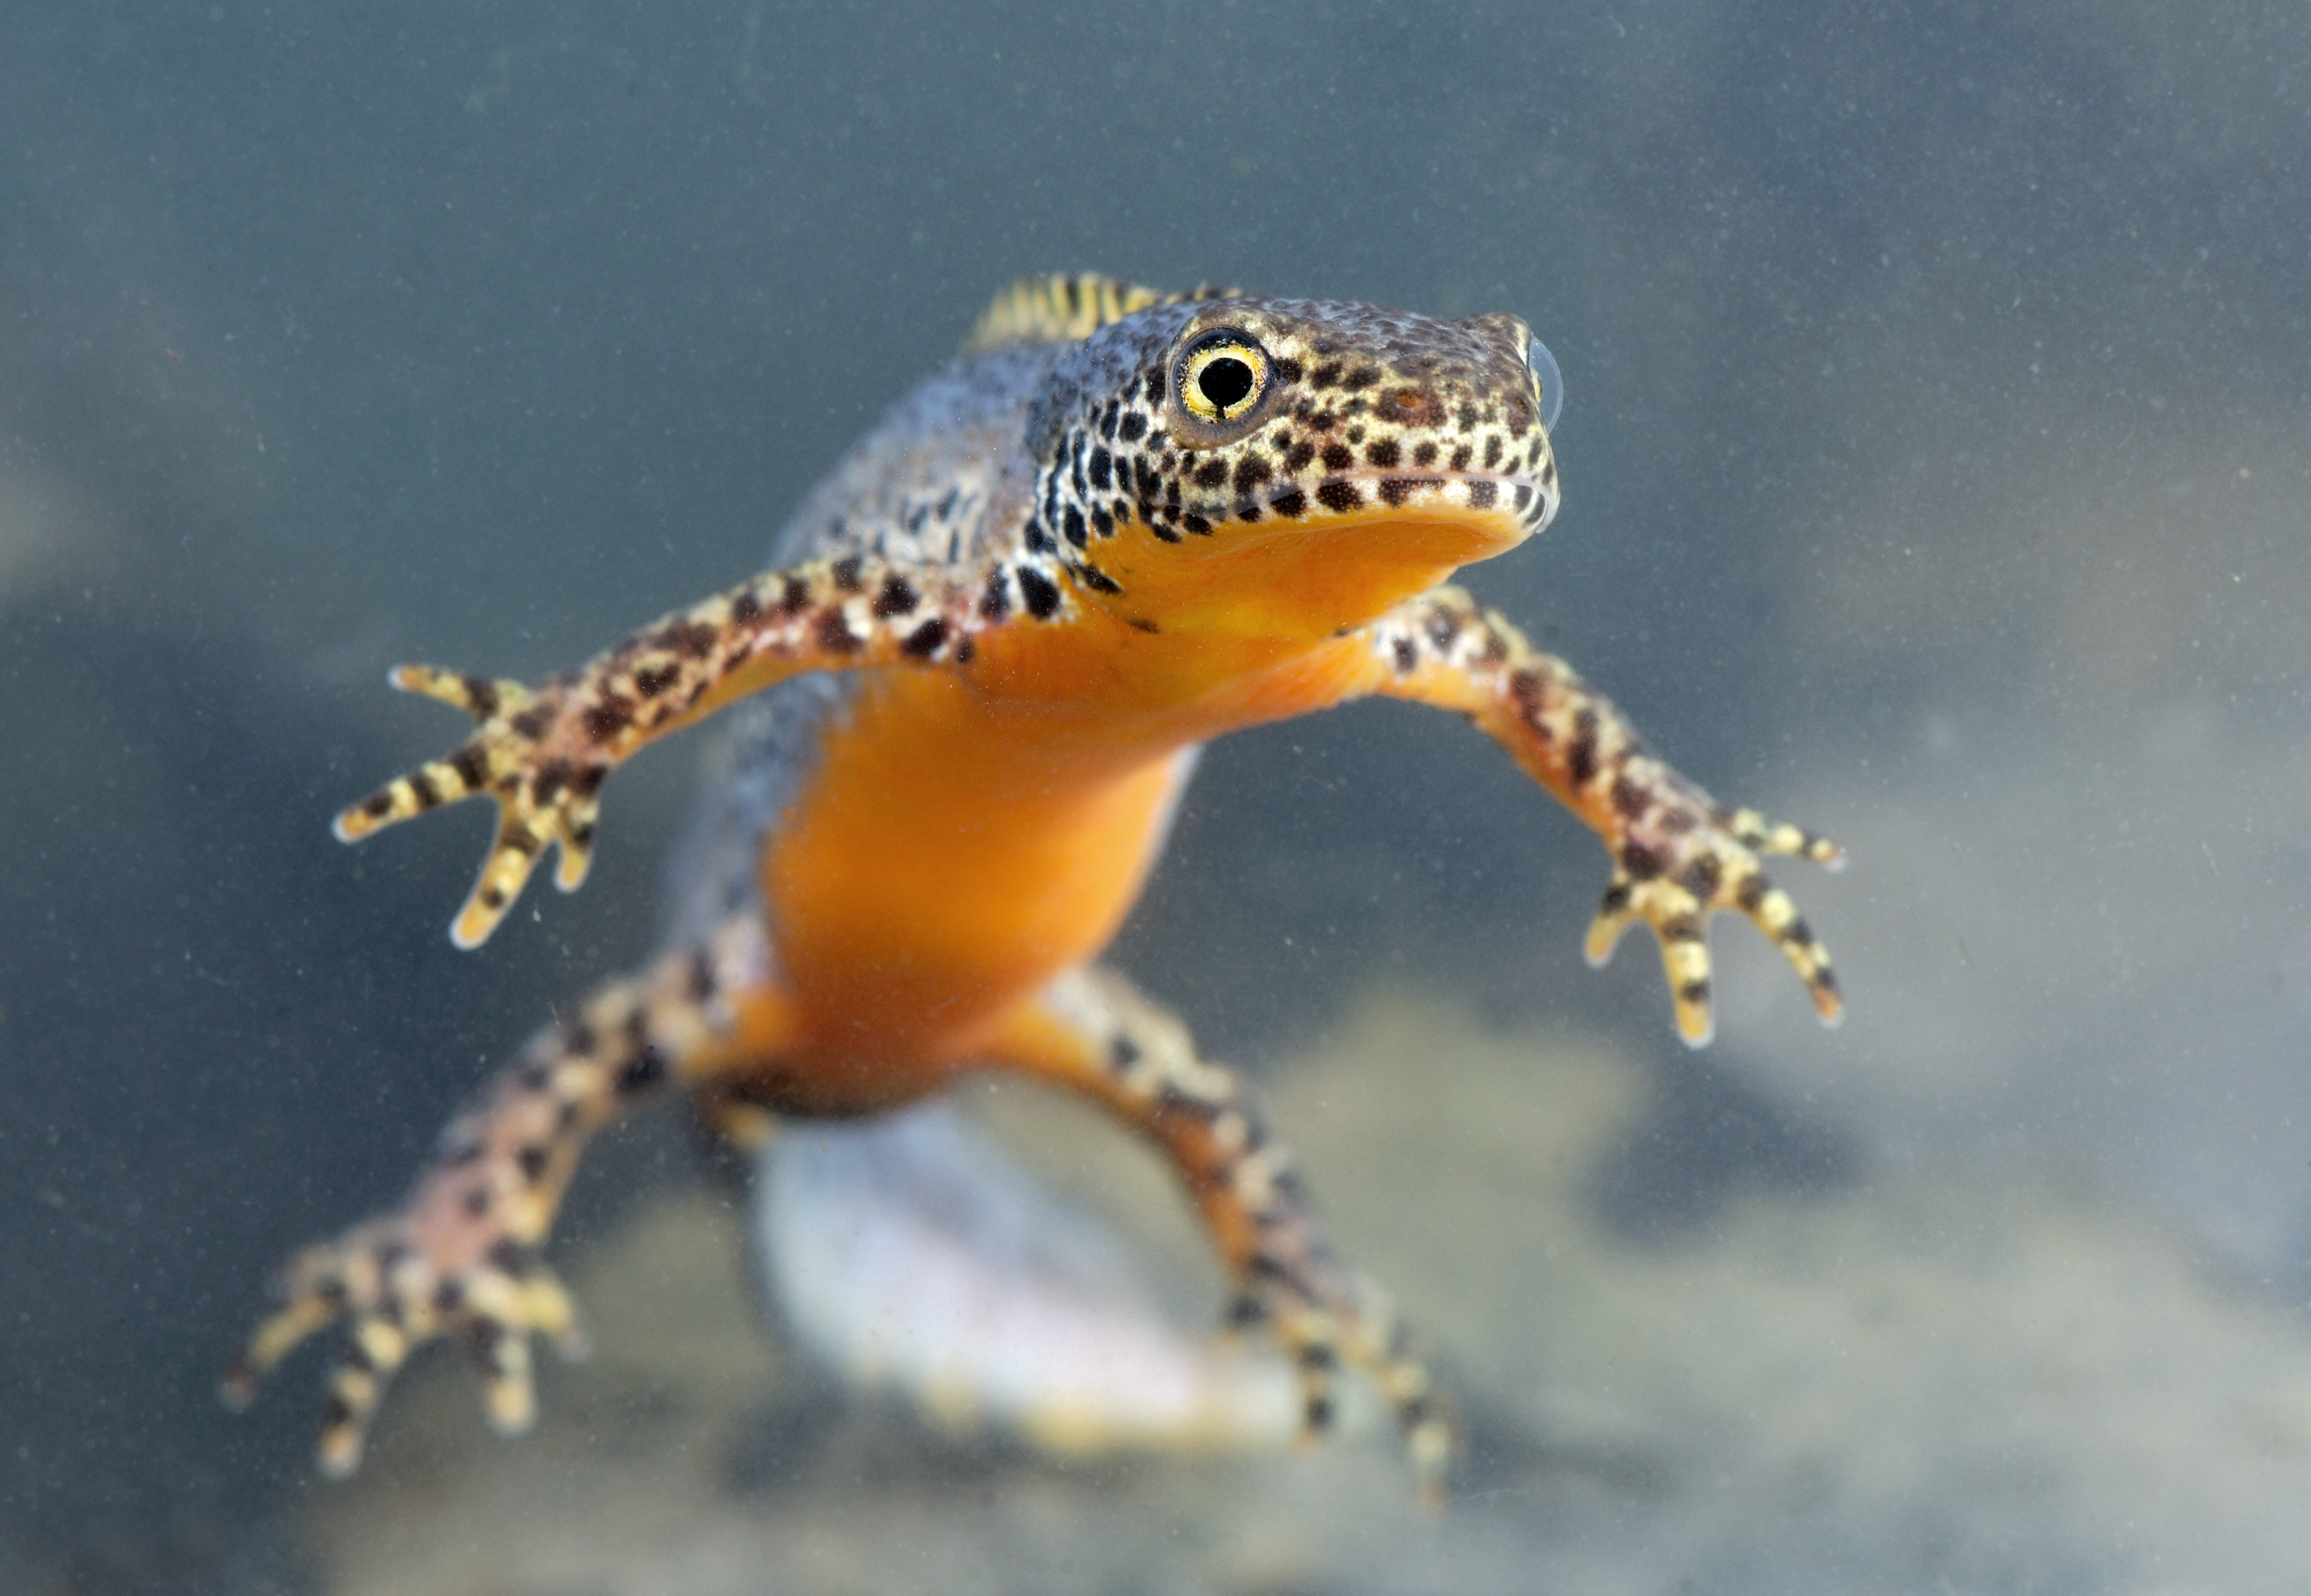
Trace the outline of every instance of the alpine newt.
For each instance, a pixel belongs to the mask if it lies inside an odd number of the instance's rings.
[[[1549,435],[1556,369],[1522,319],[1501,313],[1448,322],[1368,306],[1200,291],[1169,296],[1092,276],[1028,280],[997,300],[964,355],[918,387],[841,463],[788,527],[767,572],[641,629],[582,667],[533,685],[406,665],[392,683],[460,708],[480,723],[467,740],[340,814],[344,841],[475,795],[497,803],[499,832],[451,935],[467,948],[488,938],[549,848],[565,892],[587,874],[605,778],[638,748],[751,695],[739,760],[709,817],[723,836],[655,963],[588,994],[456,1118],[404,1206],[297,1257],[225,1387],[236,1400],[306,1336],[343,1318],[350,1333],[329,1382],[318,1461],[332,1476],[352,1471],[389,1376],[417,1346],[444,1337],[474,1353],[495,1426],[517,1433],[533,1417],[532,1334],[575,1347],[574,1307],[538,1254],[588,1136],[645,1103],[683,1088],[734,1136],[758,1134],[781,1118],[876,1113],[936,1094],[970,1070],[1008,1070],[1084,1094],[1147,1137],[1176,1167],[1233,1284],[1232,1321],[1271,1333],[1298,1369],[1306,1428],[1326,1428],[1340,1362],[1371,1378],[1400,1422],[1424,1488],[1438,1487],[1452,1446],[1450,1412],[1387,1300],[1326,1246],[1293,1160],[1241,1080],[1198,1053],[1181,1023],[1096,962],[1140,890],[1203,741],[1374,694],[1417,701],[1463,714],[1604,840],[1612,872],[1586,950],[1600,964],[1632,920],[1651,926],[1663,950],[1679,1030],[1696,1046],[1711,1034],[1709,916],[1738,911],[1782,947],[1827,1023],[1841,1011],[1828,955],[1758,856],[1841,859],[1827,840],[1716,802],[1656,757],[1610,702],[1446,579],[1545,528],[1561,501]]]

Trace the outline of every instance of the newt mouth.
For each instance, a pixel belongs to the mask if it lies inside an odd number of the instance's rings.
[[[1178,522],[1189,533],[1208,534],[1225,524],[1229,528],[1269,523],[1309,528],[1394,513],[1503,520],[1513,542],[1543,529],[1560,503],[1552,465],[1547,475],[1366,470],[1330,474],[1311,484],[1289,483],[1260,494],[1239,496],[1225,510],[1181,513]]]

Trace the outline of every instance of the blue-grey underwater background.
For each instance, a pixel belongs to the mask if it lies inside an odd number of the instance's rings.
[[[0,1586],[98,1593],[344,1589],[306,1547],[312,1364],[231,1419],[211,1386],[280,1255],[393,1198],[454,1103],[561,1000],[640,956],[701,739],[656,752],[613,787],[596,876],[575,899],[539,892],[481,954],[446,942],[484,825],[471,811],[344,850],[326,831],[335,807],[458,735],[454,716],[382,686],[404,658],[524,676],[574,662],[630,626],[742,577],[815,476],[1020,273],[1076,270],[1529,318],[1564,366],[1565,510],[1539,543],[1466,579],[1613,694],[1683,770],[1845,842],[1847,874],[1783,873],[1842,960],[1853,1018],[1824,1035],[1768,950],[1723,924],[1721,1040],[1699,1056],[1677,1046],[1649,947],[1591,975],[1576,955],[1605,867],[1594,845],[1456,720],[1369,706],[1216,747],[1123,957],[1220,1055],[1272,1071],[1380,982],[1441,991],[1496,1029],[1550,1025],[1609,1038],[1644,1069],[1653,1107],[1598,1158],[1583,1200],[1633,1255],[1699,1248],[1743,1202],[1830,1203],[1904,1179],[2064,1199],[2185,1259],[2209,1292],[2272,1330],[2277,1385],[2215,1396],[2269,1480],[2311,1480],[2311,1081],[2303,1040],[2311,1012],[2311,12],[2280,0],[1864,4],[890,5],[22,4],[0,16]],[[1776,1499],[1801,1551],[1615,1562],[1609,1532],[1677,1476],[1559,1460],[1453,1520],[1498,1551],[1529,1522],[1587,1549],[1559,1588],[2126,1590],[2287,1588],[2279,1508],[2202,1553],[2085,1511],[2053,1553],[1918,1510],[1901,1547],[1826,1524],[1810,1571],[1805,1492]],[[617,1138],[580,1187],[569,1233],[582,1244],[653,1188],[700,1179],[678,1124]],[[953,1553],[950,1588],[1195,1588],[1174,1566],[1055,1574],[1025,1542]],[[1430,1589],[1456,1580],[1452,1525],[1414,1527],[1423,1562],[1330,1563],[1215,1590]],[[1452,1108],[1452,1060],[1411,1058],[1398,1089]],[[1530,1274],[1507,1203],[1477,1252]],[[1600,1367],[1552,1366],[1553,1391],[1610,1383]]]

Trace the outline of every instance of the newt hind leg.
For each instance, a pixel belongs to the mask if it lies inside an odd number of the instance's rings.
[[[1333,1373],[1344,1360],[1371,1379],[1399,1420],[1425,1496],[1439,1497],[1455,1441],[1449,1404],[1410,1345],[1406,1327],[1384,1293],[1339,1260],[1320,1231],[1290,1152],[1270,1129],[1256,1100],[1231,1071],[1198,1057],[1185,1026],[1111,972],[1086,970],[1060,978],[1042,997],[1016,1012],[984,1055],[990,1066],[1013,1068],[1081,1093],[1108,1108],[1164,1151],[1183,1180],[1220,1253],[1235,1293],[1227,1318],[1235,1329],[1264,1325],[1277,1337],[1300,1373],[1304,1433],[1318,1436],[1333,1424]]]
[[[358,1466],[368,1426],[393,1374],[414,1350],[437,1338],[460,1342],[481,1373],[489,1419],[501,1433],[520,1433],[534,1418],[530,1337],[541,1333],[568,1355],[582,1350],[583,1338],[569,1295],[540,1260],[541,1246],[589,1136],[667,1089],[738,1069],[775,1028],[779,999],[763,983],[759,929],[751,920],[732,920],[711,940],[668,955],[638,975],[605,985],[583,1000],[573,1017],[543,1030],[445,1130],[435,1156],[401,1207],[300,1253],[276,1281],[277,1309],[260,1323],[222,1383],[229,1405],[246,1405],[264,1376],[310,1335],[344,1320],[347,1340],[329,1377],[317,1458],[323,1473],[342,1478]]]

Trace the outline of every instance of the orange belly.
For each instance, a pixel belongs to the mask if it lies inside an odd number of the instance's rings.
[[[1089,619],[1000,641],[961,674],[894,669],[872,675],[824,737],[814,772],[764,850],[763,880],[795,1042],[788,1054],[827,1105],[868,1110],[930,1090],[971,1059],[973,1043],[1014,1005],[1104,948],[1135,901],[1160,846],[1196,743],[1224,730],[1336,702],[1356,662],[1330,642],[1243,651],[1148,635],[1115,623]]]

